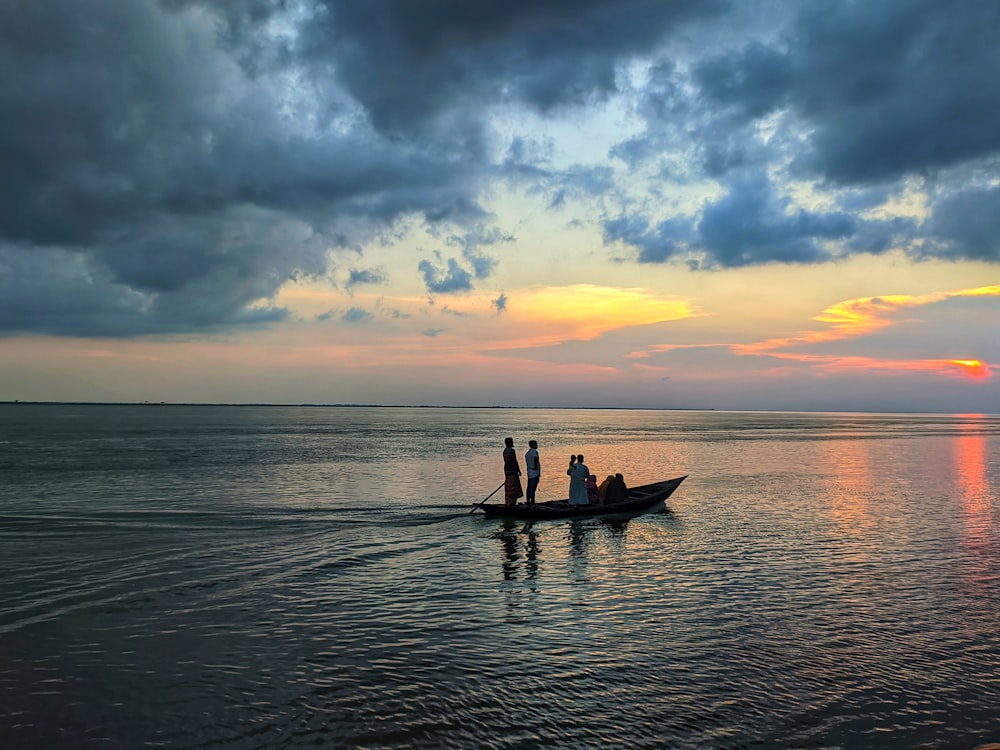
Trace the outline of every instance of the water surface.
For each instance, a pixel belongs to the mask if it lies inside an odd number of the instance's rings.
[[[0,408],[0,746],[62,748],[284,748],[785,747],[971,748],[1000,740],[1000,501],[1000,417],[972,415],[888,415],[571,410],[18,405]],[[595,474],[622,471],[631,485],[689,474],[664,512],[616,524],[588,521],[505,524],[468,511],[501,483],[501,442],[510,434],[522,456],[530,437],[539,440],[543,466],[540,499],[565,498],[569,453],[583,452]]]

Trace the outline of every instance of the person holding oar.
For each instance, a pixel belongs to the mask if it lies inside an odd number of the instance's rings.
[[[482,506],[503,487],[505,491],[505,505],[510,506],[515,505],[518,499],[523,496],[520,478],[521,472],[516,452],[513,446],[513,438],[508,436],[505,440],[505,447],[503,452],[504,470],[504,482],[485,498],[474,506],[470,514]],[[533,450],[538,445],[534,440],[529,443]],[[531,475],[529,470],[529,492],[533,490],[530,477]],[[541,472],[535,452],[535,464]],[[534,504],[533,496],[530,504]],[[529,469],[531,465],[529,461]]]
[[[505,447],[503,451],[504,475],[505,505],[510,506],[515,505],[518,499],[524,496],[520,478],[521,471],[516,452],[513,446],[513,438],[508,436],[505,440]]]

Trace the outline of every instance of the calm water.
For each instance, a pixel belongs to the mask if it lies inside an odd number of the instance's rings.
[[[667,748],[975,748],[1000,738],[1000,416],[450,409],[0,405],[0,748]],[[566,497],[568,454],[582,451],[595,474],[622,471],[631,485],[688,474],[666,512],[612,525],[595,521],[505,525],[467,512],[500,484],[502,438],[510,434],[522,455],[529,437],[539,440],[543,464],[540,499]]]

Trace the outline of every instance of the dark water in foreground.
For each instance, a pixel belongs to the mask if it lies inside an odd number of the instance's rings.
[[[340,408],[0,405],[0,748],[585,748],[975,748],[1000,738],[1000,416]],[[631,484],[689,474],[665,512],[614,525],[594,521],[504,525],[467,512],[499,484],[502,437],[511,434],[522,456],[529,438],[540,440],[543,465],[542,499],[565,497],[567,455],[582,450],[595,474],[622,470]]]

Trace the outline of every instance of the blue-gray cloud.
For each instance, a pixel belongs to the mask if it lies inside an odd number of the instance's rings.
[[[428,292],[435,294],[446,294],[469,291],[473,288],[472,275],[469,271],[459,265],[458,261],[453,258],[448,258],[444,269],[435,266],[429,261],[425,259],[418,264],[418,268],[422,275]]]
[[[388,275],[384,269],[379,268],[373,269],[350,269],[348,278],[345,285],[348,289],[352,289],[357,286],[362,285],[380,285],[388,282]]]
[[[731,268],[771,263],[804,264],[824,262],[855,252],[878,254],[886,251],[896,243],[905,243],[914,233],[914,223],[907,220],[862,220],[853,214],[839,211],[810,211],[794,207],[789,199],[778,195],[769,181],[760,175],[734,180],[726,194],[705,206],[699,215],[675,217],[652,225],[642,214],[623,214],[604,223],[604,242],[621,243],[636,249],[636,259],[642,263],[686,262],[693,268]]]
[[[372,319],[373,317],[372,313],[358,307],[352,307],[345,312],[341,317],[341,320],[347,323],[353,324],[364,323]]]
[[[665,176],[678,183],[709,176],[727,188],[726,197],[706,203],[703,215],[665,222],[650,210],[626,210],[605,222],[605,239],[634,245],[639,261],[662,262],[689,257],[692,248],[702,251],[709,266],[783,262],[810,263],[853,252],[881,252],[896,241],[913,256],[1000,261],[1000,230],[987,218],[1000,212],[1000,195],[976,185],[994,171],[1000,152],[1000,80],[993,72],[1000,64],[1000,6],[987,3],[944,5],[928,0],[888,0],[882,3],[767,4],[767,11],[784,6],[788,21],[779,33],[759,34],[742,41],[732,28],[704,47],[710,51],[685,68],[665,59],[650,69],[649,83],[638,93],[637,111],[648,123],[647,130],[618,145],[612,152],[635,169],[662,161]],[[805,211],[786,204],[787,214],[738,188],[751,175],[766,171],[781,172],[828,190],[828,209]],[[914,221],[872,222],[857,218],[858,204],[882,190],[884,197],[900,192],[905,179],[929,180],[932,217],[921,230]],[[670,163],[667,154],[687,151],[701,162]],[[760,127],[765,123],[771,134],[761,140]]]
[[[927,226],[928,244],[919,248],[917,252],[929,256],[997,262],[1000,258],[1000,188],[995,187],[985,188],[972,187],[968,189],[948,194],[935,205],[933,216]]]

